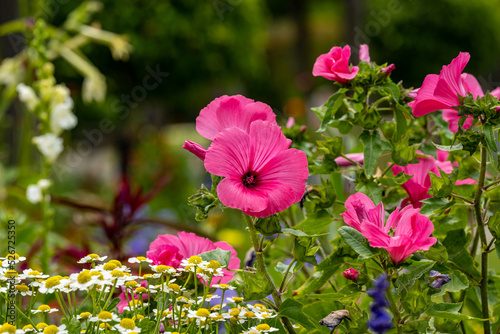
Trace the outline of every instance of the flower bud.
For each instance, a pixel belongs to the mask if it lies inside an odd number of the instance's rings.
[[[351,267],[351,268],[348,269],[342,272],[342,273],[345,278],[354,282],[356,282],[359,275],[359,272]]]
[[[441,289],[442,286],[447,283],[451,281],[451,279],[448,275],[439,273],[438,271],[432,270],[430,272],[430,276],[427,280],[429,281],[430,286],[437,289]]]

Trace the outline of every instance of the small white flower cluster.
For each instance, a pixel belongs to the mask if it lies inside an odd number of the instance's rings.
[[[69,90],[65,85],[55,84],[55,80],[53,76],[37,81],[39,96],[33,88],[23,83],[17,84],[17,89],[19,100],[24,103],[27,109],[37,115],[42,122],[42,127],[44,134],[33,138],[33,142],[48,163],[52,164],[63,151],[63,140],[59,135],[65,130],[73,129],[77,123],[77,119],[72,111],[74,104]],[[49,64],[49,71],[52,71]]]
[[[39,203],[43,201],[43,194],[51,185],[51,181],[46,179],[41,179],[35,184],[30,185],[27,187],[26,194],[28,201],[34,204]],[[47,196],[49,196],[48,193]]]
[[[237,333],[266,333],[279,330],[266,324],[268,320],[277,316],[276,312],[270,310],[263,304],[243,305],[243,298],[239,297],[224,298],[224,293],[237,288],[228,284],[221,283],[211,285],[213,277],[223,277],[223,267],[218,261],[205,261],[198,255],[182,261],[180,268],[152,264],[152,261],[144,257],[129,258],[128,262],[137,265],[148,272],[141,275],[133,274],[132,270],[117,260],[111,260],[104,262],[108,257],[90,254],[77,261],[92,267],[72,273],[67,276],[50,276],[36,270],[28,269],[18,272],[6,264],[6,258],[0,258],[0,293],[6,294],[10,282],[14,283],[16,298],[30,298],[30,308],[26,313],[31,320],[21,330],[4,325],[5,332],[19,334],[29,334],[38,332],[64,334],[68,332],[64,326],[59,327],[41,322],[35,325],[35,320],[40,317],[47,320],[47,315],[55,313],[69,321],[74,318],[79,321],[83,333],[90,332],[96,333],[102,331],[115,334],[137,334],[142,332],[141,319],[148,319],[156,324],[155,331],[159,330],[159,325],[163,324],[166,333],[197,333],[199,329],[207,333],[215,333],[220,324],[230,328],[239,328]],[[40,294],[54,294],[60,307],[35,303]],[[120,303],[116,306],[106,307],[121,288]],[[8,258],[16,264],[26,259],[14,253]],[[222,297],[209,292],[210,288],[219,288],[222,292]],[[83,308],[87,299],[92,300],[85,307],[89,310],[78,314],[77,309]],[[84,301],[82,305],[77,306],[79,298]]]

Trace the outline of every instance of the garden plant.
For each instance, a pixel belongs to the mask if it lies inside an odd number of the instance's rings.
[[[102,100],[106,85],[98,69],[87,61],[78,47],[93,41],[108,45],[116,59],[127,57],[130,47],[124,37],[86,24],[98,7],[94,2],[85,2],[58,29],[39,19],[30,26],[32,36],[23,52],[14,58],[4,60],[0,68],[0,79],[6,99],[18,99],[36,122],[36,132],[25,144],[35,146],[43,160],[40,176],[25,188],[22,195],[32,206],[40,207],[42,243],[39,252],[40,261],[24,265],[31,254],[18,254],[14,242],[5,244],[6,255],[0,259],[0,333],[88,334],[101,333],[414,333],[500,333],[500,280],[497,271],[500,255],[500,187],[497,131],[500,124],[500,88],[485,93],[474,76],[465,72],[467,63],[475,60],[462,51],[436,74],[428,74],[416,89],[390,79],[398,64],[378,64],[370,59],[368,44],[359,46],[359,64],[352,64],[350,45],[336,46],[317,58],[311,73],[330,81],[334,93],[323,105],[312,108],[319,127],[312,132],[293,118],[280,122],[270,105],[241,95],[223,95],[208,103],[196,119],[196,131],[210,142],[207,148],[186,137],[183,154],[193,153],[207,172],[207,180],[186,202],[197,210],[193,218],[202,224],[218,211],[234,210],[252,245],[245,255],[237,254],[231,240],[215,241],[189,231],[158,235],[143,255],[122,259],[120,254],[86,254],[73,264],[73,272],[57,272],[49,265],[57,239],[50,238],[54,219],[53,174],[64,149],[63,134],[78,124],[69,88],[54,78],[54,59],[61,57],[74,65],[85,78],[83,99]],[[132,193],[126,179],[115,203],[114,219],[127,222],[159,189],[144,196]],[[359,141],[358,153],[348,149],[347,137]],[[15,225],[9,226],[6,240],[15,240]],[[108,235],[121,232],[108,228]]]

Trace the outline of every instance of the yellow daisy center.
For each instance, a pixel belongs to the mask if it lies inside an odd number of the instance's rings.
[[[0,333],[4,333],[15,334],[16,330],[16,327],[8,323],[4,323],[0,328]]]
[[[212,260],[210,261],[209,262],[209,263],[207,267],[213,269],[217,269],[221,267],[221,265],[218,261]]]
[[[77,279],[78,283],[83,284],[84,284],[90,281],[92,277],[89,271],[84,271],[79,274],[78,273]]]
[[[45,282],[45,287],[49,289],[54,287],[60,284],[61,283],[60,280],[61,278],[56,276],[48,278]]]
[[[125,286],[131,288],[132,288],[138,285],[139,284],[135,281],[129,281],[125,283]]]
[[[28,276],[40,276],[41,274],[40,272],[36,271],[30,271],[28,274]]]
[[[80,315],[81,318],[89,318],[91,315],[91,313],[89,312],[82,312]]]
[[[145,261],[148,259],[145,257],[140,256],[136,258],[138,259],[137,260],[141,261]]]
[[[133,291],[137,294],[142,294],[147,292],[147,289],[144,287],[139,287],[137,288]]]
[[[58,327],[54,325],[49,325],[51,326],[46,327],[43,332],[45,334],[54,334],[58,332],[59,332],[59,328]]]
[[[29,325],[24,326],[22,329],[23,331],[30,330],[34,330],[34,327],[33,326],[29,324]]]
[[[236,309],[235,309],[231,311],[230,314],[230,315],[234,317],[239,315],[240,313],[240,311]]]
[[[90,274],[92,276],[98,276],[99,281],[100,280],[103,280],[104,278],[104,276],[102,275],[103,274],[97,271],[91,271]]]
[[[17,272],[18,271],[13,270],[9,270],[5,272],[4,276],[9,279],[14,278],[19,276]]]
[[[103,268],[104,270],[109,271],[115,270],[118,266],[116,264],[109,262],[107,263],[103,266]]]
[[[270,326],[267,324],[259,324],[261,325],[257,325],[256,328],[257,330],[261,331],[265,331],[270,330]]]
[[[91,253],[93,254],[89,254],[86,256],[93,260],[95,260],[99,258],[100,256],[97,254]]]
[[[98,314],[98,319],[103,320],[111,320],[113,318],[111,313],[106,311],[103,311]]]
[[[45,328],[49,326],[45,323],[41,322],[42,323],[38,323],[36,326],[37,329],[39,330],[43,330]]]
[[[239,303],[243,301],[244,300],[240,297],[233,297],[233,301],[236,303]]]
[[[131,330],[135,328],[135,324],[134,320],[133,320],[129,318],[125,318],[121,320],[120,325],[122,327],[126,329]]]
[[[27,292],[29,291],[29,287],[28,287],[24,284],[20,284],[22,285],[17,285],[16,284],[15,289],[21,292]]]
[[[180,286],[174,283],[172,283],[168,285],[168,289],[170,289],[176,292],[180,291]]]
[[[210,315],[210,311],[208,311],[208,310],[204,308],[200,308],[196,313],[196,316],[201,317],[208,317]]]
[[[37,310],[40,311],[45,312],[49,312],[51,310],[50,306],[44,304],[44,305],[39,306]]]
[[[117,278],[125,276],[123,272],[119,270],[114,270],[111,272],[111,276]]]
[[[112,263],[116,265],[117,267],[121,267],[122,265],[120,261],[116,260],[112,260],[108,261],[108,263]]]
[[[255,317],[255,313],[250,311],[248,313],[247,311],[244,315],[244,317],[249,318],[253,318]]]
[[[192,256],[188,259],[188,263],[193,264],[199,264],[203,261],[201,257],[197,256]]]

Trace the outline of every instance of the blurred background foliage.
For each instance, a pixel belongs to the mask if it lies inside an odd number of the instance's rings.
[[[91,143],[90,153],[86,154],[66,172],[55,176],[56,232],[54,238],[64,237],[61,248],[76,257],[95,248],[95,241],[108,252],[111,238],[102,235],[102,221],[117,219],[116,213],[124,207],[116,204],[126,179],[133,192],[142,187],[145,192],[157,188],[158,192],[133,217],[143,217],[121,241],[128,243],[121,248],[132,255],[146,251],[150,241],[158,235],[182,226],[200,231],[216,239],[230,240],[240,251],[250,247],[237,213],[230,211],[211,215],[208,222],[195,223],[195,207],[187,207],[187,197],[195,192],[201,181],[210,184],[201,162],[180,148],[185,139],[207,144],[195,131],[194,122],[200,110],[219,95],[241,94],[272,106],[282,125],[290,115],[307,126],[312,137],[317,125],[309,108],[322,104],[331,93],[331,84],[322,78],[314,78],[311,73],[315,58],[335,45],[351,44],[353,51],[352,63],[357,63],[358,44],[369,43],[372,61],[395,63],[396,69],[392,75],[394,80],[405,79],[405,85],[419,87],[426,74],[436,73],[461,51],[468,51],[472,57],[466,71],[475,74],[484,88],[493,89],[500,84],[500,4],[498,0],[443,0],[439,1],[371,0],[322,1],[318,0],[213,0],[207,1],[185,0],[101,0],[102,8],[92,19],[90,26],[126,35],[133,49],[127,61],[116,61],[107,47],[96,44],[85,45],[82,49],[86,56],[106,76],[107,94],[105,101],[84,103],[81,95],[82,79],[74,69],[62,60],[55,60],[57,80],[70,87],[79,124],[72,132],[65,156],[59,158],[63,163],[73,151],[78,153],[84,143]],[[16,211],[27,232],[22,237],[21,251],[26,254],[36,246],[36,228],[26,222],[37,222],[38,210],[24,200],[24,188],[30,181],[18,178],[19,148],[27,129],[22,119],[28,115],[15,102],[3,117],[1,130],[4,141],[0,154],[3,184],[14,187],[10,195],[0,191],[5,210]],[[29,15],[32,2],[27,0],[3,0],[0,18],[2,23]],[[73,0],[50,0],[58,9],[42,15],[54,26],[59,26],[82,1]],[[169,74],[143,97],[127,102],[149,73],[148,69],[158,69]],[[113,129],[94,142],[88,137],[104,118],[112,121]],[[34,175],[38,172],[36,151],[21,163]],[[11,38],[3,35],[2,58],[15,54]],[[354,142],[348,150],[357,149]],[[167,180],[162,188],[160,180]]]

